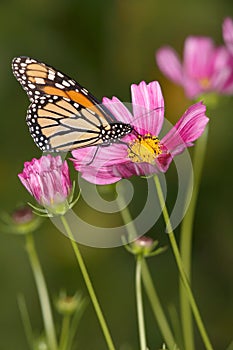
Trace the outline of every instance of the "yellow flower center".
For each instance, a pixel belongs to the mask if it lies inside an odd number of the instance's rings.
[[[131,160],[133,162],[137,163],[142,162],[146,162],[152,164],[154,164],[155,159],[158,155],[162,153],[162,151],[160,147],[160,140],[155,136],[150,135],[152,134],[147,134],[143,136],[139,136],[131,143],[130,143],[128,151],[128,156]]]
[[[210,88],[211,83],[209,79],[207,78],[201,78],[199,81],[201,87],[205,90],[208,90],[206,89]]]

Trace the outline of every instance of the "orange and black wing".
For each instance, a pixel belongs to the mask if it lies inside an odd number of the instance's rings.
[[[69,151],[76,148],[85,147],[95,145],[100,145],[104,142],[101,137],[101,130],[110,124],[116,122],[115,117],[89,92],[74,80],[50,66],[27,57],[18,57],[13,60],[12,65],[13,73],[24,89],[27,93],[31,103],[28,109],[26,120],[31,134],[35,142],[40,149],[44,151]]]

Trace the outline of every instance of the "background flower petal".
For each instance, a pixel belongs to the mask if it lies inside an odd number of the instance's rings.
[[[200,84],[198,80],[189,76],[185,76],[184,79],[183,86],[186,94],[188,98],[193,99],[197,97],[198,96],[203,93],[203,89]]]
[[[212,83],[213,89],[215,89],[221,93],[225,93],[229,94],[233,93],[233,56],[231,56],[230,52],[227,50],[225,46],[221,46],[217,48],[216,48],[215,52],[214,65],[214,72],[212,78]]]
[[[175,50],[168,46],[165,46],[161,48],[156,52],[156,60],[159,68],[163,73],[166,76],[172,81],[178,84],[182,84],[183,80],[183,69],[179,58]]]
[[[198,37],[190,36],[185,40],[184,49],[184,57],[183,61],[184,67],[184,73],[189,76],[198,79],[209,78],[211,75],[213,70],[212,55],[214,51],[214,44],[212,39],[207,37]]]
[[[226,45],[231,54],[233,55],[233,21],[230,17],[226,17],[223,23],[223,37]]]

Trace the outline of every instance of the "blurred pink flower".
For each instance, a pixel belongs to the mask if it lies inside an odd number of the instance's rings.
[[[228,49],[232,56],[233,54],[233,20],[231,18],[228,17],[224,19],[223,25],[223,37],[226,45]]]
[[[156,54],[156,61],[161,71],[171,80],[177,84],[183,86],[186,94],[189,98],[196,98],[203,94],[213,92],[223,94],[233,94],[233,59],[225,46],[216,47],[211,38],[190,36],[186,40],[184,44],[183,62],[181,62],[175,50],[168,46],[163,47],[158,50]]]
[[[142,82],[138,85],[133,84],[131,88],[133,114],[114,96],[112,99],[104,98],[103,102],[119,121],[129,123],[134,127],[135,133],[125,136],[122,143],[113,144],[107,147],[90,147],[81,149],[77,149],[72,152],[74,165],[75,169],[81,172],[83,178],[90,182],[97,184],[108,184],[116,182],[123,178],[128,178],[134,175],[142,176],[153,174],[159,171],[166,172],[174,156],[182,152],[186,148],[192,146],[194,141],[201,136],[209,119],[205,116],[206,107],[200,102],[191,106],[184,114],[177,123],[161,140],[157,137],[161,130],[164,120],[164,101],[159,83],[154,81],[148,84]]]
[[[32,196],[36,199],[38,203],[44,207],[50,212],[58,214],[63,214],[69,209],[69,197],[72,191],[72,186],[69,174],[68,166],[66,161],[63,162],[60,156],[54,157],[47,155],[48,156],[43,156],[39,159],[33,158],[31,162],[25,162],[23,171],[18,176],[21,182]]]

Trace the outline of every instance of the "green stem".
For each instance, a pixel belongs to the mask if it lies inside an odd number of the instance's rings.
[[[158,176],[154,176],[154,179],[159,199],[161,207],[163,211],[164,220],[167,228],[169,238],[173,252],[179,272],[182,281],[192,310],[198,328],[204,344],[207,350],[214,350],[211,344],[206,331],[202,320],[196,303],[189,284],[188,279],[184,270],[183,263],[179,251],[173,230],[171,224],[166,206],[162,190]]]
[[[173,335],[159,299],[148,268],[144,258],[142,261],[142,279],[144,286],[146,292],[151,305],[152,311],[157,322],[161,333],[165,342],[169,349],[174,349],[176,344]],[[125,207],[121,212],[121,214],[123,221],[126,226],[128,232],[128,236],[130,239],[139,237],[138,236],[130,212],[124,200],[124,197],[119,195],[117,199],[119,208]]]
[[[128,234],[129,241],[131,241],[138,238],[139,234],[138,236],[136,228],[135,226],[130,212],[127,205],[126,204],[123,192],[124,186],[122,189],[122,193],[119,193],[117,197],[117,202],[120,212],[122,219],[126,227]],[[119,186],[122,186],[120,183]]]
[[[81,303],[78,308],[75,312],[72,318],[70,323],[69,336],[67,348],[67,350],[71,350],[72,346],[77,330],[79,323],[87,306],[89,302],[86,298],[82,300]]]
[[[39,297],[44,325],[46,336],[48,343],[49,348],[52,350],[56,350],[58,349],[55,329],[53,319],[49,298],[47,287],[37,253],[35,247],[33,236],[30,234],[26,234],[26,248],[30,262],[34,277]]]
[[[136,266],[135,282],[136,294],[137,309],[138,321],[139,334],[140,344],[140,348],[141,350],[145,350],[147,349],[146,340],[145,327],[144,316],[143,305],[142,296],[141,279],[141,275],[142,263],[141,265],[142,260],[141,256],[137,255]]]
[[[67,350],[67,346],[69,341],[70,323],[70,315],[65,315],[63,318],[61,332],[59,348],[59,350]]]
[[[143,283],[153,311],[155,317],[159,326],[159,328],[162,334],[164,341],[169,349],[177,349],[175,341],[169,325],[166,318],[165,314],[163,310],[158,296],[155,288],[145,259],[143,259],[142,264],[142,275]]]
[[[199,190],[201,177],[203,168],[207,142],[208,136],[208,128],[206,127],[205,131],[202,136],[202,137],[198,139],[195,145],[193,161],[194,184],[191,201],[190,202],[189,207],[181,225],[180,248],[180,252],[181,258],[183,262],[183,266],[190,285],[191,285],[191,270],[192,238],[194,217]],[[180,280],[180,297],[181,319],[185,349],[194,350],[194,338],[192,320],[192,315],[191,310],[187,296],[186,291],[182,282]],[[191,185],[190,183],[189,190],[192,191]]]
[[[18,304],[24,328],[25,333],[28,343],[30,350],[33,350],[34,348],[34,339],[33,332],[30,320],[29,315],[26,304],[24,296],[20,294],[17,299],[18,299]]]
[[[61,216],[61,220],[63,224],[67,234],[70,240],[78,263],[83,277],[88,291],[92,302],[96,313],[103,333],[109,350],[115,350],[112,339],[105,320],[99,303],[94,290],[93,286],[86,268],[85,264],[78,246],[75,241],[73,235],[66,219],[64,216]]]

